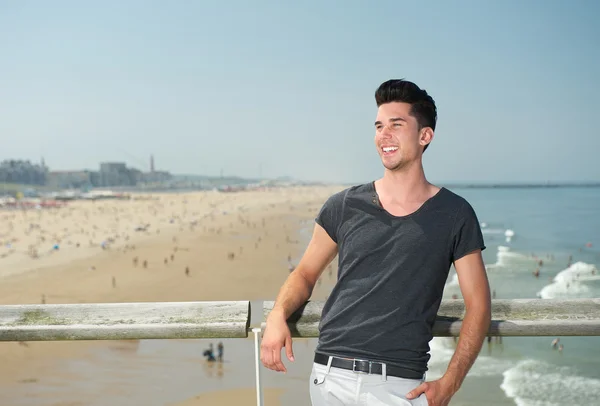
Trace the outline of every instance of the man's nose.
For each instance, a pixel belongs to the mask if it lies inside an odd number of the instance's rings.
[[[392,132],[390,127],[388,125],[384,125],[381,130],[380,133],[382,137],[388,138],[390,137]]]

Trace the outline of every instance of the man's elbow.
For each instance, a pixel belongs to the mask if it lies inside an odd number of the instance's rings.
[[[307,289],[311,294],[315,286],[318,278],[314,277],[315,272],[311,272],[304,267],[298,266],[292,273],[292,275],[296,275],[298,279]]]

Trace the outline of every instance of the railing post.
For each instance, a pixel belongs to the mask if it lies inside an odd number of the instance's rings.
[[[260,348],[259,339],[261,332],[261,328],[252,328],[252,332],[254,333],[255,353],[256,385],[257,406],[262,406],[264,405],[262,385],[261,384],[260,352]]]

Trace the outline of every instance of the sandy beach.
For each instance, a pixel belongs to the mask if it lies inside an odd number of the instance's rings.
[[[209,392],[205,394],[199,395],[186,401],[171,405],[173,406],[197,406],[209,404],[234,404],[240,406],[256,406],[256,393],[254,388],[247,388],[245,389],[239,389],[223,392]],[[264,400],[265,404],[278,404],[282,390],[266,390],[264,393]]]
[[[57,209],[0,212],[0,304],[228,300],[272,300],[289,272],[288,268],[302,253],[312,230],[314,218],[325,199],[342,187],[296,187],[235,193],[203,192],[176,194],[135,195],[129,200],[73,201]],[[97,398],[111,388],[102,387],[96,392],[75,384],[83,372],[71,376],[65,366],[77,362],[101,363],[118,353],[118,360],[139,355],[144,342],[80,342],[56,342],[0,343],[0,405],[72,405],[105,404]],[[244,404],[254,401],[252,369],[247,369],[243,383],[232,374],[224,390],[188,390],[190,396],[174,393],[172,402],[150,402],[144,404]],[[249,358],[253,357],[250,340],[238,340],[241,344],[227,343],[227,351],[240,345]],[[40,388],[68,388],[69,399],[50,391],[34,390]],[[266,404],[273,404],[281,392],[266,390]],[[324,284],[316,287],[315,297],[324,297],[328,291]],[[235,370],[236,359],[227,364],[228,370]],[[205,362],[199,354],[195,359],[199,366]]]

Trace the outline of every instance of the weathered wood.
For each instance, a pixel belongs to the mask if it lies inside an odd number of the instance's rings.
[[[210,338],[247,337],[250,320],[250,301],[232,302],[188,302],[77,304],[11,305],[0,306],[0,341],[105,340],[135,339]],[[517,299],[513,300],[494,300],[492,306],[492,323],[488,335],[515,336],[600,336],[600,299],[545,300],[539,299]],[[464,303],[460,300],[450,300],[442,302],[433,330],[434,336],[455,336],[459,334],[464,313]],[[324,302],[309,302],[289,319],[289,325],[295,337],[317,337],[320,318]],[[274,302],[264,302],[263,313],[266,318]]]
[[[489,336],[600,336],[600,299],[572,299],[564,300],[554,299],[550,300],[542,299],[513,299],[509,300],[492,300],[492,321],[489,331]],[[434,336],[459,336],[465,309],[463,300],[444,300],[441,305],[433,329]],[[318,337],[318,326],[324,303],[320,301],[311,301],[288,319],[288,325],[294,337]],[[273,306],[274,302],[264,302],[263,313],[265,320]]]
[[[233,301],[231,302],[187,302],[133,303],[74,304],[6,305],[0,306],[0,341],[44,341],[67,340],[110,340],[133,339],[170,339],[247,337],[250,320],[250,301]]]

